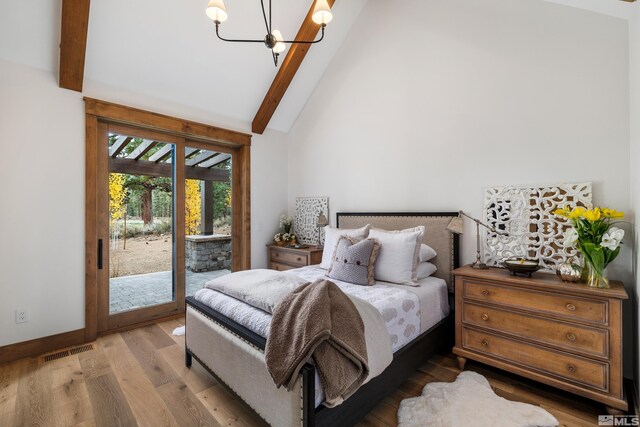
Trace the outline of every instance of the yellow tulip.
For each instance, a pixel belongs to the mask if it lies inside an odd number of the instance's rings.
[[[572,211],[568,213],[569,218],[573,219],[577,219],[583,216],[584,213],[585,215],[586,209],[582,207],[577,207],[572,210]]]
[[[594,208],[594,209],[584,212],[583,217],[587,220],[591,222],[593,222],[597,221],[602,217],[602,213],[600,209],[601,208]]]
[[[569,215],[569,210],[568,206],[564,206],[566,207],[555,209],[552,213],[555,215],[564,217],[568,217]]]
[[[602,210],[602,213],[605,218],[620,219],[624,217],[624,212],[620,212],[613,209],[606,208]]]

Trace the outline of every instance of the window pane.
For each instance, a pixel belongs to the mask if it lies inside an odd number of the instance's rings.
[[[209,280],[229,273],[231,269],[231,187],[230,183],[231,169],[231,159],[229,154],[187,147],[185,153],[185,173],[186,177],[185,188],[185,233],[186,295],[191,296]]]
[[[109,313],[111,314],[175,301],[175,287],[173,270],[173,244],[174,240],[173,225],[173,169],[172,160],[175,150],[174,145],[163,142],[111,134],[109,138],[110,163],[109,186]]]

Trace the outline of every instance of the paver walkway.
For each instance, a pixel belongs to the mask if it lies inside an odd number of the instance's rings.
[[[110,279],[110,313],[115,313],[130,310],[137,308],[155,305],[172,301],[172,271],[159,272],[119,277]],[[231,273],[228,269],[207,272],[197,273],[186,271],[186,282],[187,286],[186,295],[190,296],[203,287],[206,282],[220,276]]]

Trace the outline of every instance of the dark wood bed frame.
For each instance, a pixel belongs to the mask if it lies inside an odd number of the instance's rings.
[[[323,426],[331,427],[352,426],[364,417],[382,400],[394,391],[429,358],[438,351],[450,350],[454,342],[453,301],[451,293],[449,297],[451,313],[445,318],[395,353],[392,362],[381,374],[370,381],[340,405],[330,408],[321,405],[315,409],[315,367],[307,362],[301,370],[303,385],[303,425],[308,427]],[[233,332],[264,351],[266,339],[196,300],[192,297],[186,297],[186,305],[202,313],[223,327]],[[458,216],[458,212],[434,213],[337,213],[337,226],[339,226],[341,215],[362,216]],[[215,378],[241,401],[243,399],[232,390],[194,354],[185,346],[185,365],[190,368],[194,358]],[[453,268],[459,267],[459,236],[453,234]]]

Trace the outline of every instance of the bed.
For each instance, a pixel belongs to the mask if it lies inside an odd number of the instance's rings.
[[[233,393],[249,405],[268,423],[275,426],[301,425],[306,426],[329,426],[352,425],[362,418],[381,400],[392,392],[437,350],[451,347],[453,338],[452,317],[449,311],[453,281],[451,272],[458,266],[458,236],[447,231],[446,226],[457,213],[337,213],[337,227],[346,229],[357,228],[367,224],[381,229],[395,230],[424,225],[426,230],[423,242],[434,248],[439,255],[432,261],[437,267],[436,273],[420,282],[421,292],[409,292],[420,296],[415,305],[427,313],[420,317],[421,327],[407,337],[397,334],[401,338],[393,343],[393,361],[383,372],[365,384],[354,394],[338,406],[331,408],[322,405],[322,393],[314,366],[308,362],[302,369],[293,390],[276,389],[265,367],[264,351],[268,334],[268,320],[229,297],[211,295],[209,290],[201,290],[196,296],[187,298],[185,362],[188,367],[194,358]],[[335,281],[344,291],[359,292],[364,299],[383,300],[378,295],[403,295],[405,286],[380,283],[371,288],[349,289],[349,284]],[[323,271],[313,266],[292,271],[309,281],[323,275]],[[387,327],[391,335],[394,320],[389,319]],[[375,304],[395,304],[390,296],[389,301]],[[386,306],[375,306],[382,311]]]

